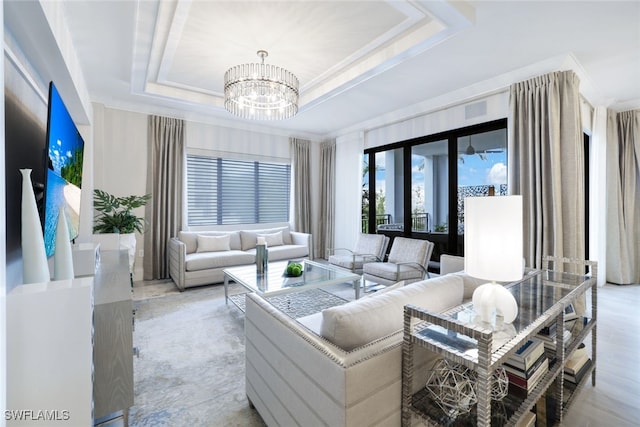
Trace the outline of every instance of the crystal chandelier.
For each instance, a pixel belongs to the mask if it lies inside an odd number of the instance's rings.
[[[242,64],[232,67],[225,73],[224,80],[225,108],[233,114],[242,118],[262,120],[273,120],[286,119],[295,115],[298,110],[298,80],[296,76],[287,70],[276,66],[264,64],[264,60],[268,55],[268,51],[260,50],[256,53],[261,59],[261,63]]]

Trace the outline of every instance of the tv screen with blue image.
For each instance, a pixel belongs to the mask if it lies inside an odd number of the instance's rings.
[[[56,232],[59,215],[62,207],[67,222],[69,233],[69,240],[75,239],[79,232],[84,142],[55,86],[51,81],[49,89],[49,96],[47,130],[48,158],[48,166],[46,178],[44,232],[44,237],[46,253],[49,258],[55,253]]]

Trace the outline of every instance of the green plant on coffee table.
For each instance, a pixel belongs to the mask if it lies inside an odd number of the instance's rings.
[[[287,265],[286,272],[286,274],[293,277],[298,277],[302,274],[303,270],[302,263],[292,262]]]
[[[118,233],[123,234],[137,232],[143,233],[145,223],[144,218],[136,216],[132,211],[133,209],[144,206],[151,198],[150,194],[139,196],[132,195],[130,196],[118,197],[101,190],[95,188],[94,193],[94,209],[98,212],[94,219],[94,233]]]

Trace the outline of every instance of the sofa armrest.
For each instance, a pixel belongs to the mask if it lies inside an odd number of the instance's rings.
[[[169,275],[181,292],[185,289],[185,277],[186,265],[185,261],[186,257],[186,244],[181,241],[176,237],[172,237],[167,244],[167,253],[169,264]]]
[[[440,274],[443,275],[464,270],[464,258],[460,256],[451,255],[447,254],[442,254],[440,257]]]
[[[290,233],[293,245],[303,245],[307,246],[308,250],[307,256],[309,259],[313,259],[312,240],[312,235],[307,233],[291,231]]]

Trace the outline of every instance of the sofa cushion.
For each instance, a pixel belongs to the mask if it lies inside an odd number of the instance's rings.
[[[365,255],[341,254],[339,255],[330,255],[328,259],[329,264],[332,264],[349,270],[358,271],[362,270],[365,263],[378,261],[373,255]]]
[[[226,251],[230,250],[230,236],[228,235],[217,236],[197,235],[197,248],[196,252],[211,252]]]
[[[283,235],[282,231],[279,231],[275,233],[265,234],[258,234],[258,237],[262,237],[265,238],[266,246],[269,248],[277,246],[281,246],[284,244],[283,239]]]
[[[257,241],[257,236],[276,233],[282,230],[283,236],[283,243],[287,245],[292,243],[289,227],[279,227],[270,229],[254,230],[240,230],[241,246],[241,250],[245,251],[249,249],[255,248]]]
[[[388,261],[392,263],[407,262],[413,262],[422,263],[425,261],[428,244],[423,240],[404,238],[397,238],[392,246],[388,256]]]
[[[392,281],[400,280],[423,279],[425,274],[423,270],[417,266],[413,265],[402,265],[386,262],[374,262],[372,263],[366,263],[362,266],[364,272],[373,276],[380,277]],[[399,274],[397,273],[399,269]]]
[[[326,309],[322,311],[321,335],[325,338],[346,351],[356,348],[400,330],[403,328],[404,305],[411,304],[425,308],[431,311],[440,312],[461,303],[463,294],[463,279],[455,275],[448,275],[418,282],[368,298],[364,298],[339,306]]]
[[[255,262],[255,255],[250,254],[242,251],[230,250],[231,251],[209,252],[187,254],[185,259],[186,271],[195,271],[216,268],[222,268],[240,265],[250,264]]]
[[[302,258],[308,256],[308,246],[304,245],[283,245],[270,248],[268,248],[268,260],[271,261],[290,260]],[[250,254],[255,257],[256,249],[254,248],[243,252]]]
[[[295,320],[297,321],[306,327],[317,335],[321,335],[321,329],[323,314],[322,312],[314,313],[313,314],[298,318]],[[401,288],[405,286],[405,281],[401,281],[391,285],[377,291],[369,293],[360,298],[369,298],[397,289]]]
[[[193,231],[180,231],[178,234],[178,239],[186,245],[186,253],[189,254],[197,252],[197,235],[212,236],[220,236],[229,235],[230,239],[230,250],[240,250],[241,248],[240,231],[201,231],[197,232]]]

